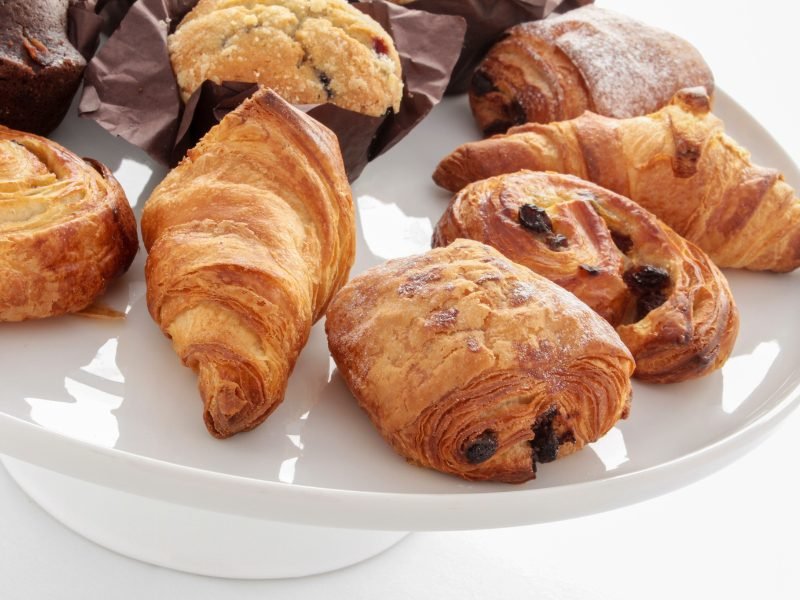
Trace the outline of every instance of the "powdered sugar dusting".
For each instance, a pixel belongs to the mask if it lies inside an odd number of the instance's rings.
[[[454,307],[432,313],[425,321],[425,326],[440,331],[448,329],[455,325],[459,311]]]
[[[559,18],[535,22],[530,25],[530,31],[562,50],[578,68],[585,80],[592,96],[595,112],[618,119],[651,113],[665,105],[678,90],[685,87],[704,86],[711,92],[713,88],[713,76],[697,50],[684,40],[668,32],[648,26],[612,11],[593,6],[588,6],[567,13]]]
[[[437,281],[441,279],[441,269],[432,269],[421,273],[416,273],[410,276],[406,281],[398,287],[398,295],[405,297],[412,297],[423,291],[427,286],[427,284]]]
[[[535,295],[535,289],[531,283],[521,281],[516,283],[515,283],[510,292],[509,297],[509,304],[514,307],[523,305],[529,302],[531,298]]]

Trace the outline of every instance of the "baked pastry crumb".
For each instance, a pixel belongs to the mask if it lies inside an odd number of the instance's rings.
[[[350,110],[372,116],[381,116],[389,110],[399,110],[403,87],[400,61],[392,39],[377,22],[342,0],[201,0],[167,39],[170,56],[184,102],[206,79],[214,82],[239,81],[258,83],[273,89],[289,102],[298,104],[331,103]]]

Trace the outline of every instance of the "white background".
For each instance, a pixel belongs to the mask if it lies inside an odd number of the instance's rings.
[[[73,534],[40,510],[0,470],[0,595],[1,599],[208,598],[324,597],[328,599],[379,598],[527,598],[568,600],[574,598],[796,598],[800,597],[800,490],[800,415],[793,414],[768,441],[735,464],[691,486],[656,499],[616,511],[570,521],[495,531],[414,534],[379,557],[345,570],[305,579],[255,582],[218,580],[168,571],[115,555]],[[682,1],[600,0],[601,5],[614,8],[680,34],[699,48],[713,69],[717,83],[761,122],[796,161],[800,163],[800,118],[796,115],[800,96],[800,54],[797,41],[800,28],[800,4],[786,1]]]

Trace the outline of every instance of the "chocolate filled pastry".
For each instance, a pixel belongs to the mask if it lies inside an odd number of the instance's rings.
[[[719,267],[782,272],[790,271],[800,266],[800,200],[778,171],[754,165],[748,152],[725,134],[723,123],[710,112],[709,98],[702,89],[687,89],[678,93],[670,105],[648,116],[619,120],[588,113],[569,121],[547,124],[529,124],[512,130],[506,135],[463,145],[441,161],[434,174],[434,180],[441,186],[455,192],[469,183],[495,175],[526,169],[569,173],[593,182],[632,199],[657,216],[681,235],[701,247]]]
[[[636,377],[650,382],[669,383],[702,376],[720,367],[730,354],[738,332],[738,312],[725,277],[699,248],[686,241],[648,212],[626,198],[575,177],[551,173],[522,171],[475,182],[458,192],[434,230],[433,245],[444,246],[458,238],[471,238],[491,245],[511,260],[527,267],[572,292],[614,326],[636,361]]]
[[[586,6],[551,19],[521,24],[510,29],[502,40],[494,45],[473,75],[469,92],[470,104],[477,122],[486,135],[505,132],[509,127],[529,122],[548,122],[575,118],[587,109],[609,117],[624,118],[647,114],[664,106],[679,89],[703,85],[711,94],[714,85],[712,73],[697,50],[686,41],[670,33],[644,24],[618,13],[594,6]]]
[[[331,297],[346,281],[356,250],[353,202],[335,135],[318,122],[296,110],[271,91],[261,90],[234,110],[206,134],[177,167],[168,173],[147,201],[142,218],[142,235],[149,254],[146,266],[147,302],[150,314],[171,341],[182,362],[198,373],[206,426],[212,435],[223,438],[258,426],[283,400],[288,378],[314,324],[322,316]]]
[[[327,314],[326,329],[330,351],[346,384],[387,442],[410,462],[472,480],[491,480],[516,483],[534,478],[538,464],[568,455],[602,436],[629,411],[633,359],[611,326],[574,296],[522,266],[513,263],[490,247],[471,240],[457,240],[448,247],[385,263],[356,276],[334,298]]]
[[[61,122],[79,85],[86,63],[83,57],[67,40],[67,13],[70,0],[6,0],[0,3],[0,124],[45,136]]]
[[[329,102],[346,109],[372,116],[382,116],[389,110],[399,111],[403,85],[400,61],[392,39],[378,23],[343,0],[201,0],[183,19],[168,40],[169,53],[184,102],[206,79],[218,84],[226,80],[257,83],[271,88],[292,104],[309,104]]]
[[[97,161],[80,158],[54,142],[41,137],[0,126],[0,321],[19,321],[81,311],[88,306],[104,291],[111,280],[126,271],[136,254],[138,243],[134,215],[122,189],[108,169]]]

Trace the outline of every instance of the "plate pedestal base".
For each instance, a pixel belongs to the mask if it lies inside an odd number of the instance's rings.
[[[316,574],[348,566],[379,554],[406,536],[406,532],[337,529],[266,521],[191,508],[129,494],[69,477],[3,456],[2,463],[19,486],[48,513],[67,527],[98,544],[123,555],[167,568],[210,576],[255,579],[294,577]]]

